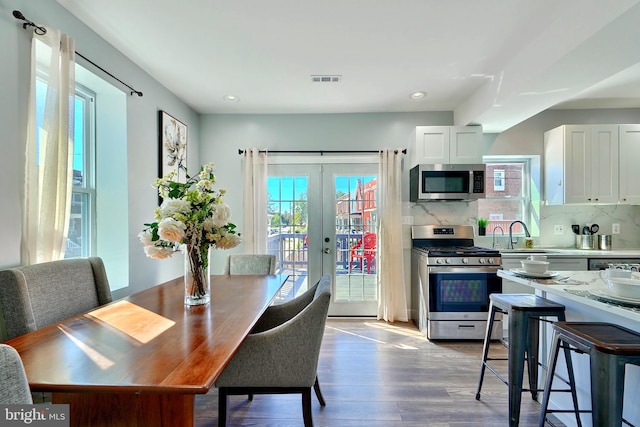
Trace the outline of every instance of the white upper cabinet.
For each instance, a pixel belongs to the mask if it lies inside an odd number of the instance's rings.
[[[619,125],[619,132],[620,154],[619,174],[620,202],[626,204],[640,204],[640,125],[636,124],[631,124],[627,125]]]
[[[617,203],[619,195],[619,178],[618,174],[619,150],[618,125],[564,125],[544,133],[544,166],[545,174],[544,185],[546,202],[551,205],[579,203]]]
[[[420,164],[475,164],[482,163],[482,126],[417,126],[413,135],[411,143],[411,167]]]

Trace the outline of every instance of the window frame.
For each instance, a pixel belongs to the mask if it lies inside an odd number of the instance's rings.
[[[76,194],[87,197],[87,220],[82,220],[82,241],[80,257],[92,256],[96,254],[96,223],[95,219],[96,205],[95,160],[95,145],[96,141],[95,132],[96,115],[95,102],[96,96],[95,92],[75,81],[74,99],[81,98],[83,102],[83,134],[82,138],[83,150],[83,174],[82,185],[76,185],[73,181],[73,159],[71,164],[72,172],[72,181],[71,202],[73,207],[74,199]],[[47,78],[47,71],[40,69],[36,69],[36,80],[44,83],[46,88]],[[75,128],[78,115],[74,108],[74,126]],[[74,148],[79,139],[74,131]],[[66,250],[64,259],[77,257],[75,256],[69,257]],[[70,241],[67,235],[67,249]],[[68,225],[70,229],[71,217]],[[75,158],[75,148],[73,155]]]
[[[534,206],[535,201],[533,197],[532,188],[535,182],[539,181],[539,177],[533,177],[533,171],[534,169],[533,164],[535,160],[531,156],[495,155],[483,156],[483,162],[485,165],[492,164],[522,164],[522,191],[520,197],[515,197],[507,194],[503,197],[497,196],[485,196],[484,200],[498,200],[519,201],[522,217],[521,219],[527,226],[532,235],[537,235],[539,230],[538,217],[533,213],[539,209]],[[513,236],[520,237],[525,237],[524,231],[515,231]],[[506,168],[503,180],[506,190]],[[489,185],[488,179],[485,179],[485,185]],[[491,185],[493,185],[494,178],[491,178]]]
[[[95,149],[96,139],[95,131],[96,115],[96,93],[90,89],[76,81],[75,90],[75,97],[84,99],[83,120],[83,136],[82,140],[83,148],[83,182],[81,186],[73,185],[72,190],[72,204],[75,194],[79,194],[87,197],[87,220],[82,222],[83,237],[82,252],[80,256],[86,257],[95,255],[97,246],[95,237],[97,233],[95,217],[96,209]],[[78,143],[78,138],[74,134],[74,144]]]

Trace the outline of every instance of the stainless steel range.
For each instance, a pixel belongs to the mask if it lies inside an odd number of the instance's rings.
[[[485,333],[490,293],[502,293],[502,280],[496,275],[502,261],[498,250],[474,246],[474,227],[462,225],[452,226],[412,226],[412,317],[422,332],[430,339],[456,339],[467,340],[472,339],[483,340]],[[493,339],[502,339],[502,322],[500,316],[493,328]]]

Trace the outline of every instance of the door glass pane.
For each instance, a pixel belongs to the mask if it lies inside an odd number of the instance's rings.
[[[336,236],[336,289],[335,302],[375,301],[377,297],[376,261],[377,255],[377,237],[376,233],[377,219],[377,181],[375,176],[335,176],[335,208],[336,216],[335,220]]]
[[[286,274],[290,276],[283,288],[282,295],[294,296],[307,286],[308,264],[308,239],[307,235],[308,177],[302,176],[269,176],[268,181],[268,239],[267,243],[268,253],[276,256],[276,274]]]

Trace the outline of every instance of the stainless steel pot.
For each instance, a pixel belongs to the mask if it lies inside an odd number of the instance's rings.
[[[604,235],[600,234],[602,235],[597,235],[598,241],[598,248],[601,250],[612,250],[612,235]]]
[[[576,248],[579,249],[594,249],[595,247],[596,236],[594,235],[587,235],[581,234],[583,235],[576,235]]]

